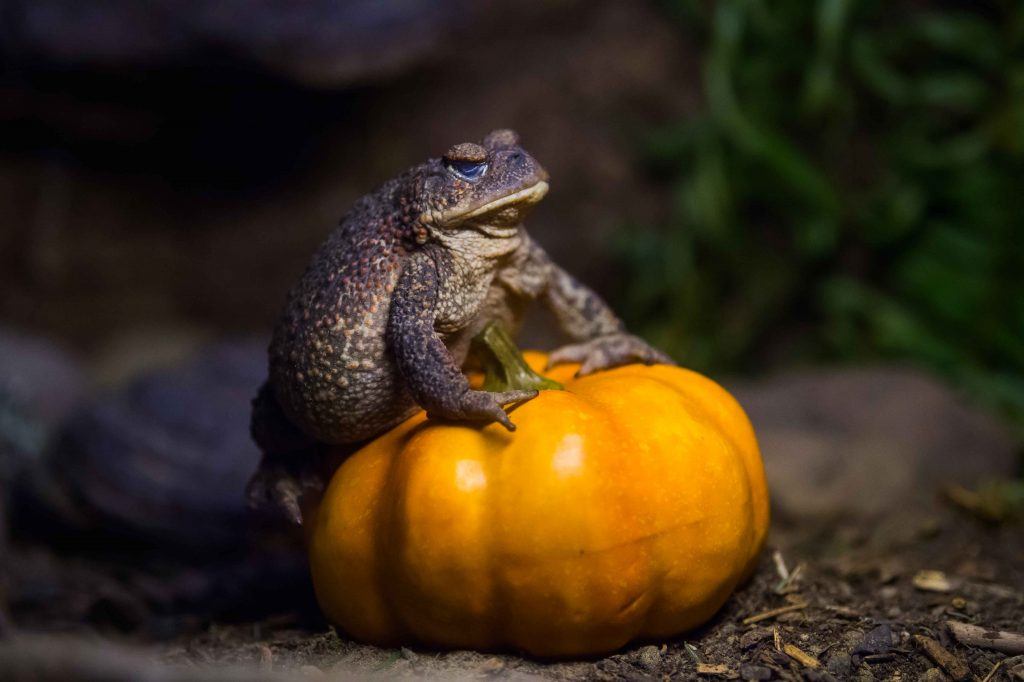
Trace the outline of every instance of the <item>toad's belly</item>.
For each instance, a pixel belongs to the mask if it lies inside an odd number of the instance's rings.
[[[396,369],[389,361],[376,368],[342,371],[329,382],[313,381],[301,390],[300,404],[290,406],[300,408],[294,411],[283,405],[291,418],[300,428],[320,442],[334,444],[351,443],[371,438],[391,428],[416,412],[418,408]]]
[[[374,437],[399,424],[419,409],[385,342],[384,316],[347,334],[328,334],[293,348],[277,346],[272,356],[298,358],[298,362],[279,363],[271,372],[273,385],[281,406],[292,422],[318,441],[330,444],[352,443]],[[466,362],[471,340],[489,321],[497,320],[514,330],[520,322],[525,301],[513,296],[498,285],[494,285],[474,316],[459,330],[440,334],[455,363],[462,367]],[[355,357],[347,351],[358,347],[360,351]]]

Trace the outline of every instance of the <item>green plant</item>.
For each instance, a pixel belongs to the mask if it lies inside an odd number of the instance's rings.
[[[668,224],[625,230],[618,249],[626,275],[619,305],[634,326],[691,366],[707,370],[748,370],[770,361],[909,359],[934,368],[1024,422],[1024,6],[1013,2],[885,2],[881,0],[720,0],[714,3],[678,0],[665,6],[702,48],[704,105],[699,115],[648,135],[643,146],[651,169],[672,184],[674,203]]]

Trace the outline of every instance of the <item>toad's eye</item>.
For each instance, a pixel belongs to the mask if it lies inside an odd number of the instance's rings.
[[[467,181],[474,182],[480,179],[486,173],[488,166],[486,162],[482,162],[461,160],[446,160],[446,168],[456,176]]]

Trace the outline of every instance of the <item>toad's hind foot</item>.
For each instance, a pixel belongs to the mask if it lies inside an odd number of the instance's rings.
[[[320,494],[324,486],[320,463],[320,448],[317,442],[302,432],[289,421],[281,409],[269,384],[264,384],[253,402],[251,435],[264,454],[260,466],[248,483],[246,494],[249,505],[256,509],[268,509],[282,513],[289,521],[302,524],[303,499]]]
[[[246,494],[250,506],[257,509],[268,509],[281,514],[289,521],[298,525],[303,524],[303,508],[307,506],[309,500],[320,496],[324,487],[324,480],[312,466],[303,471],[294,471],[288,466],[277,464],[268,464],[265,458],[260,468],[252,478],[247,487]]]
[[[675,363],[668,355],[654,348],[638,337],[624,333],[616,333],[597,337],[584,342],[564,346],[554,351],[549,358],[548,366],[573,362],[582,364],[576,376],[585,376],[600,370],[632,363],[675,365]]]

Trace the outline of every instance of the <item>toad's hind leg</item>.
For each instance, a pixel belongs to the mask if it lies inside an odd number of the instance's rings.
[[[290,421],[281,408],[269,383],[264,383],[254,400],[250,429],[252,437],[263,453],[260,466],[248,483],[246,494],[250,505],[255,508],[278,508],[291,522],[302,524],[303,499],[310,495],[319,495],[325,485],[320,464],[322,447],[318,442],[303,432]]]

